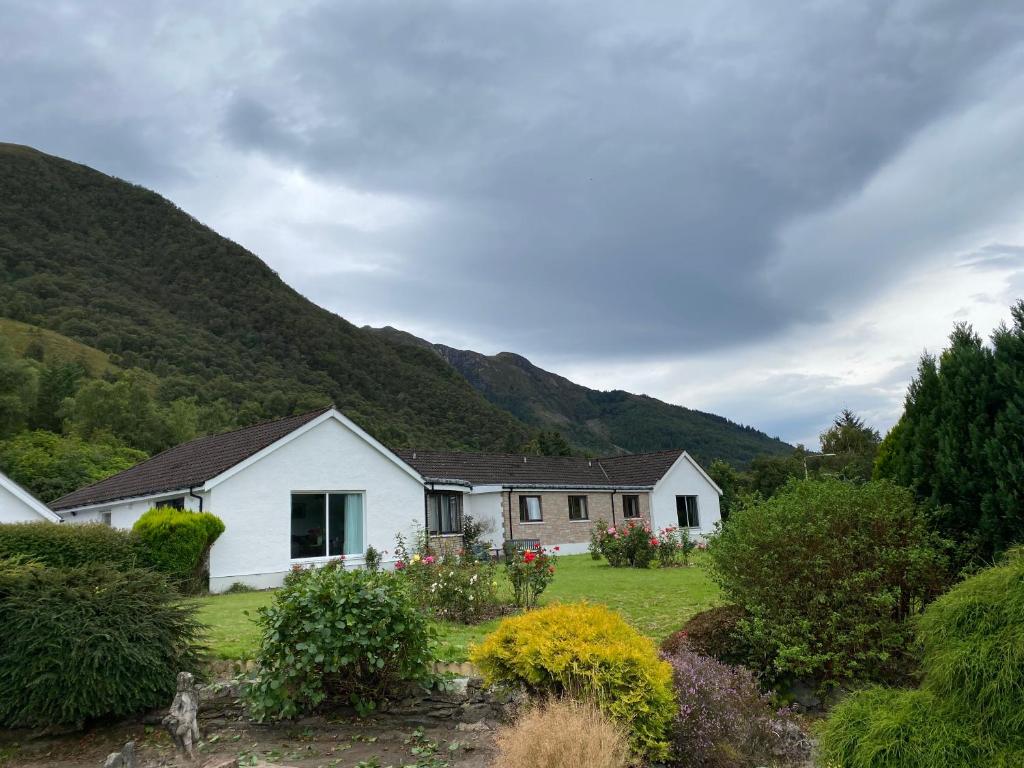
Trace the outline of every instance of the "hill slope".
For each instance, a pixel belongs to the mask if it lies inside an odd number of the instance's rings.
[[[332,401],[374,434],[394,446],[493,449],[517,447],[529,438],[529,428],[487,401],[435,354],[380,338],[311,303],[280,280],[269,267],[248,251],[215,233],[155,193],[79,165],[20,146],[0,144],[0,316],[46,328],[107,353],[115,366],[144,368],[160,376],[168,398],[194,394],[202,402],[221,400],[236,408],[246,403],[257,417],[273,417]]]
[[[735,464],[745,464],[757,455],[790,453],[793,447],[750,427],[742,426],[719,416],[674,405],[650,397],[617,390],[606,392],[589,389],[538,367],[522,356],[505,352],[492,356],[431,343],[394,328],[377,329],[381,335],[424,349],[432,349],[458,371],[491,402],[538,429],[559,431],[574,445],[596,453],[639,452],[682,447],[705,462],[721,457]]]

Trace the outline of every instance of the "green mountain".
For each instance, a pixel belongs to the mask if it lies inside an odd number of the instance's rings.
[[[528,427],[487,401],[435,354],[381,338],[314,304],[289,287],[259,258],[203,225],[159,195],[80,165],[24,147],[0,144],[0,315],[56,332],[107,354],[111,362],[122,369],[141,368],[159,377],[161,400],[196,397],[200,405],[221,402],[248,421],[279,416],[332,401],[372,433],[391,445],[498,450],[520,445],[531,437]]]
[[[757,454],[789,451],[785,444],[723,418],[623,392],[596,392],[539,369],[517,355],[485,356],[434,345],[399,331],[359,328],[299,295],[253,254],[216,233],[157,194],[74,163],[21,146],[0,143],[0,334],[19,355],[81,360],[89,386],[83,396],[80,373],[49,389],[51,401],[64,403],[65,429],[88,439],[106,430],[130,445],[150,452],[193,432],[217,431],[334,402],[373,434],[394,447],[518,450],[540,430],[558,430],[578,449],[597,452],[634,451],[683,446],[705,459],[722,457],[741,464]],[[133,422],[135,403],[145,403],[149,392],[151,420]],[[44,382],[48,360],[23,376]],[[153,433],[147,443],[130,439],[140,429]],[[30,420],[11,430],[41,428]],[[119,398],[119,410],[107,407],[110,398]]]
[[[597,454],[652,451],[683,447],[706,463],[720,457],[735,464],[745,464],[759,454],[791,454],[793,447],[751,427],[741,425],[719,416],[667,403],[645,395],[638,395],[619,390],[601,391],[590,389],[536,366],[520,355],[504,352],[491,356],[428,342],[396,328],[374,329],[382,336],[420,348],[432,350],[466,378],[472,386],[491,402],[531,426],[541,430],[560,432],[572,445]]]

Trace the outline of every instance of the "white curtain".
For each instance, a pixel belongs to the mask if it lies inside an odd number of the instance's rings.
[[[344,550],[344,555],[361,555],[365,553],[364,535],[363,494],[346,494],[344,510],[344,523],[345,527]]]

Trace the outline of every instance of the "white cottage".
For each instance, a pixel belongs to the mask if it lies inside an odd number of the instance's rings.
[[[612,526],[641,520],[655,527],[685,525],[696,537],[708,534],[719,520],[719,489],[693,459],[682,450],[596,459],[495,454],[390,450],[332,407],[223,434],[200,438],[170,449],[122,473],[62,497],[51,505],[69,522],[97,521],[128,529],[146,509],[157,505],[215,512],[227,527],[210,554],[210,590],[221,591],[238,581],[258,588],[277,586],[294,565],[318,564],[342,555],[352,564],[361,564],[367,547],[372,545],[392,563],[396,533],[410,534],[421,525],[438,538],[460,539],[465,514],[487,525],[490,545],[498,549],[506,539],[537,541],[565,553],[585,551],[592,527],[599,520]]]
[[[2,472],[0,472],[0,523],[35,522],[45,521],[57,523],[61,522],[61,518],[44,504]]]

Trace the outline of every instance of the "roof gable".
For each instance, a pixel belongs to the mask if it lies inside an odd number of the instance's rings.
[[[277,442],[296,430],[333,410],[329,407],[294,416],[262,423],[221,434],[201,437],[174,447],[113,476],[72,492],[51,503],[51,508],[56,510],[69,509],[200,486]]]
[[[0,472],[0,487],[2,487],[27,507],[40,515],[43,519],[56,523],[63,522],[62,518],[54,512],[28,491],[2,472]]]

